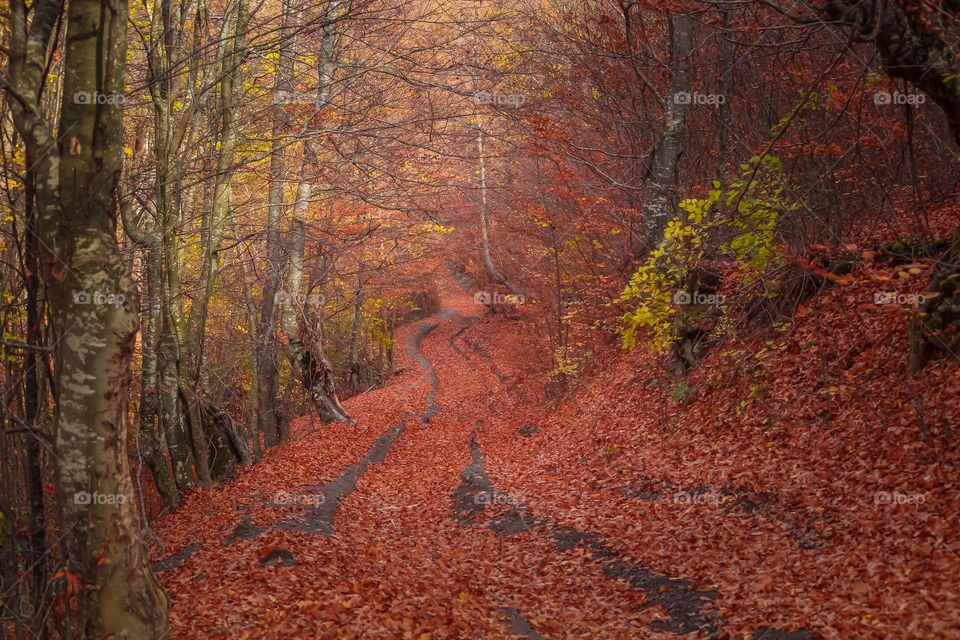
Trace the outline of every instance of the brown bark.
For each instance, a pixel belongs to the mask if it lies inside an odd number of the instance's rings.
[[[123,142],[120,104],[77,99],[84,94],[123,95],[126,48],[127,4],[122,0],[71,0],[68,13],[63,92],[59,121],[60,141],[37,106],[53,25],[62,8],[59,0],[42,0],[31,7],[32,20],[28,26],[26,7],[18,0],[12,5],[13,21],[8,89],[17,125],[35,161],[42,278],[47,288],[54,335],[55,380],[57,401],[54,440],[56,489],[64,536],[62,541],[67,571],[83,585],[77,597],[78,631],[82,636],[147,639],[168,637],[167,598],[150,570],[128,464],[127,399],[132,377],[130,364],[137,327],[133,284],[117,245],[115,186],[120,174]]]
[[[828,0],[820,6],[821,18],[842,26],[855,41],[875,43],[886,74],[891,77],[909,81],[929,95],[944,111],[956,143],[960,145],[960,83],[956,80],[960,71],[960,59],[955,46],[960,36],[960,3],[953,1],[940,3],[918,4],[898,1],[866,2],[859,0]]]

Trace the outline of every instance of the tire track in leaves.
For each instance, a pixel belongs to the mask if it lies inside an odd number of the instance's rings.
[[[318,497],[316,503],[306,505],[302,518],[283,520],[272,526],[270,530],[289,530],[329,536],[334,534],[334,523],[337,511],[342,500],[353,492],[359,479],[371,464],[381,464],[394,443],[407,427],[405,423],[393,425],[383,437],[382,435],[358,462],[348,467],[334,480],[322,485],[306,486],[302,488]]]
[[[564,526],[548,518],[542,519],[535,517],[529,507],[509,494],[498,491],[486,472],[484,458],[475,432],[471,440],[471,463],[461,472],[461,483],[452,494],[454,517],[464,526],[485,525],[499,536],[512,536],[531,531],[539,531],[553,538],[558,551],[569,551],[583,545],[590,550],[592,559],[599,562],[605,576],[628,583],[630,587],[643,593],[647,603],[643,608],[661,606],[667,613],[668,619],[650,623],[651,629],[682,635],[694,633],[701,637],[720,638],[723,620],[710,610],[720,594],[715,591],[697,589],[691,581],[661,574],[652,569],[626,560],[598,534]],[[754,640],[812,640],[815,636],[806,630],[792,631],[760,627],[753,635]],[[492,504],[507,504],[512,506],[504,515],[493,518],[485,518],[486,507]]]
[[[440,411],[439,398],[440,384],[439,375],[432,362],[423,354],[422,345],[428,335],[445,321],[449,321],[444,330],[448,334],[445,341],[451,351],[459,356],[469,371],[478,372],[479,368],[471,368],[468,361],[472,359],[469,353],[460,347],[456,341],[474,326],[480,318],[463,315],[452,309],[439,313],[442,321],[421,325],[420,330],[407,341],[408,353],[421,367],[425,373],[424,377],[430,384],[426,408],[420,416],[421,422],[425,424]],[[495,587],[481,586],[477,580],[477,586],[490,600],[489,604],[494,618],[498,618],[504,629],[512,637],[525,637],[531,640],[542,640],[542,636],[525,616],[521,610],[497,595]],[[459,415],[456,410],[438,427],[442,432],[436,436],[428,435],[429,431],[419,430],[403,441],[405,445],[398,453],[397,464],[392,464],[390,469],[382,469],[381,474],[394,472],[405,463],[404,457],[414,451],[421,451],[424,446],[431,447],[450,437],[456,429],[454,425],[468,414]],[[403,509],[403,504],[396,504],[396,497],[386,497],[372,486],[369,494],[377,498],[380,513]],[[426,476],[429,472],[424,470],[418,479],[421,483],[430,481]],[[466,385],[476,394],[481,388],[478,384]],[[417,546],[419,539],[412,536],[408,544]],[[434,494],[434,499],[444,500],[446,493]],[[460,546],[469,557],[471,546]],[[487,638],[482,632],[470,637]],[[447,507],[441,502],[439,506],[441,514]],[[502,376],[494,375],[498,381],[503,384]],[[499,633],[491,637],[502,637]]]
[[[426,376],[430,383],[431,387],[427,397],[427,405],[420,417],[422,424],[427,424],[441,410],[438,401],[438,396],[440,387],[439,380],[434,366],[423,354],[421,350],[423,340],[438,327],[440,323],[421,323],[417,331],[408,341],[408,347],[410,354],[426,372]],[[441,313],[441,317],[449,317],[454,312],[445,311]]]
[[[421,347],[426,336],[437,327],[439,323],[433,323],[413,336],[409,343],[410,353],[427,372],[432,386],[427,407],[422,417],[424,425],[440,410],[437,400],[439,391],[439,378],[431,362],[422,354]],[[505,625],[514,635],[535,640],[542,640],[542,637],[517,608],[503,606],[498,610],[503,616]],[[446,310],[440,313],[442,318],[451,319],[463,325],[449,337],[448,342],[453,351],[462,357],[466,357],[466,353],[456,345],[456,339],[475,326],[480,318],[471,316],[464,316],[453,310]],[[490,356],[480,347],[468,339],[464,339],[465,343],[488,363],[494,375],[501,384],[505,384],[508,380],[496,366]]]
[[[302,489],[315,498],[297,506],[303,509],[303,516],[284,519],[268,527],[259,527],[251,524],[245,517],[224,543],[225,547],[239,540],[252,538],[269,531],[287,530],[326,536],[334,535],[335,518],[341,501],[353,492],[359,479],[371,465],[382,463],[395,442],[407,428],[406,422],[394,425],[372,445],[360,460],[344,469],[334,480],[320,485],[302,485]],[[439,380],[432,364],[422,355],[421,346],[423,341],[440,323],[420,323],[416,333],[412,334],[407,343],[410,355],[422,366],[431,385],[424,412],[417,417],[423,425],[441,410],[436,398],[439,390]],[[277,504],[272,506],[286,508],[291,505]]]

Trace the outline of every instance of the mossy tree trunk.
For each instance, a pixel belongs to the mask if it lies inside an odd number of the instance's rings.
[[[54,431],[55,484],[63,534],[65,571],[80,581],[75,622],[79,636],[139,639],[168,637],[168,599],[150,571],[128,463],[127,399],[132,379],[131,361],[137,327],[133,282],[118,248],[116,187],[121,173],[123,140],[121,119],[126,49],[127,3],[123,0],[71,0],[67,14],[62,96],[57,139],[52,123],[43,116],[39,104],[44,68],[55,24],[63,8],[60,0],[38,0],[28,11],[22,0],[11,2],[12,21],[7,90],[17,126],[34,158],[42,277],[47,289],[52,326],[57,404]]]
[[[919,372],[926,364],[931,354],[936,350],[940,350],[955,358],[960,358],[960,227],[956,227],[947,248],[938,262],[931,281],[926,289],[927,297],[919,307],[918,312],[909,322],[909,371],[914,374]]]

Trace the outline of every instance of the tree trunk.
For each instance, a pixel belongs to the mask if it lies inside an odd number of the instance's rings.
[[[173,304],[167,283],[162,283],[159,305],[161,310],[160,317],[158,344],[158,384],[160,420],[171,459],[176,483],[179,491],[183,492],[191,488],[194,483],[193,471],[194,461],[184,425],[184,414],[180,398],[180,356],[179,339],[172,308]]]
[[[484,145],[484,137],[482,128],[478,127],[477,143],[478,147],[480,190],[481,197],[480,216],[482,255],[487,272],[493,282],[507,286],[514,295],[521,296],[521,291],[498,270],[492,257],[488,217],[488,201],[487,188],[486,165]]]
[[[306,224],[306,213],[312,192],[312,185],[305,175],[307,169],[302,167],[300,181],[297,192],[297,199],[293,205],[293,214],[290,224],[289,236],[291,246],[288,273],[280,300],[282,328],[288,339],[292,360],[296,361],[298,352],[303,348],[298,338],[298,325],[304,311],[304,305],[300,295],[303,277]],[[303,164],[308,164],[305,156]],[[305,148],[304,155],[308,153]]]
[[[37,219],[35,203],[34,173],[32,167],[35,161],[28,148],[25,158],[26,170],[25,217],[25,285],[27,296],[27,325],[24,380],[25,387],[24,420],[32,432],[26,435],[26,479],[30,520],[28,566],[32,567],[33,587],[35,601],[39,604],[47,583],[48,573],[45,526],[46,522],[43,494],[43,480],[40,442],[44,435],[40,417],[41,386],[39,373],[42,362],[41,351],[43,346],[42,310],[39,292],[40,270]],[[38,630],[40,636],[47,636],[43,630]]]
[[[211,210],[205,228],[200,270],[199,291],[191,306],[186,333],[186,346],[187,380],[181,380],[181,393],[186,405],[198,474],[202,482],[210,482],[211,476],[209,465],[208,445],[204,425],[205,413],[201,396],[205,391],[202,382],[205,331],[210,299],[213,295],[223,238],[231,204],[231,191],[232,167],[237,139],[236,108],[236,94],[245,53],[243,38],[246,22],[246,7],[243,0],[238,0],[227,5],[219,40],[218,66],[220,70],[220,131]]]
[[[238,262],[246,312],[248,335],[252,338],[250,353],[254,356],[251,360],[251,377],[252,383],[246,399],[246,423],[247,435],[252,442],[253,448],[253,455],[256,460],[262,460],[262,452],[260,440],[261,431],[258,424],[259,414],[258,408],[259,392],[257,383],[259,379],[258,362],[256,355],[257,348],[256,333],[257,328],[256,305],[253,298],[244,260],[238,258]]]
[[[717,31],[717,36],[721,38],[720,51],[720,67],[719,71],[722,100],[718,108],[718,153],[716,174],[718,179],[722,181],[725,171],[725,165],[730,152],[729,145],[730,134],[733,128],[732,109],[731,103],[733,96],[733,70],[735,66],[736,52],[736,42],[734,37],[727,35],[723,29]],[[721,14],[724,27],[728,27],[731,21],[732,13],[731,9],[724,9]]]
[[[157,255],[159,242],[156,235],[139,227],[132,213],[132,205],[129,199],[120,205],[124,231],[135,245],[143,248],[143,260],[146,277],[147,323],[142,326],[141,350],[140,427],[137,439],[139,452],[151,470],[154,483],[167,509],[173,510],[180,503],[180,494],[164,453],[164,443],[158,423],[159,417],[158,329],[162,321],[158,293],[161,284],[160,261]]]
[[[115,185],[120,175],[123,142],[120,104],[77,99],[80,94],[123,95],[128,11],[125,0],[71,0],[68,11],[63,93],[58,130],[63,133],[59,144],[37,104],[53,27],[61,9],[59,0],[43,0],[31,6],[32,23],[26,27],[26,9],[21,2],[12,3],[13,24],[7,77],[16,94],[12,101],[17,125],[36,162],[38,229],[43,250],[40,269],[49,294],[50,319],[54,329],[57,402],[54,439],[56,490],[64,534],[62,542],[66,573],[78,579],[82,588],[76,595],[80,633],[85,637],[164,638],[169,635],[167,616],[168,600],[150,570],[128,464],[127,399],[132,376],[130,365],[137,327],[133,284],[117,245]]]
[[[693,31],[693,20],[691,14],[679,13],[670,16],[671,61],[670,66],[670,89],[664,107],[664,129],[655,147],[648,186],[642,202],[642,210],[647,231],[646,249],[651,250],[661,242],[668,222],[672,215],[671,192],[676,180],[677,163],[682,152],[682,138],[684,123],[685,101],[677,97],[682,94],[689,95],[689,66],[688,59],[692,49]]]
[[[158,389],[159,385],[158,358],[159,328],[162,323],[158,292],[161,285],[160,260],[157,255],[158,237],[139,229],[129,212],[130,206],[123,203],[121,207],[124,230],[134,243],[144,247],[143,261],[145,265],[146,277],[147,323],[143,325],[141,342],[142,348],[140,401],[140,426],[139,439],[142,443],[142,454],[151,471],[155,485],[167,509],[174,510],[179,504],[181,495],[164,453],[164,444],[158,424],[160,415]]]
[[[935,267],[934,274],[925,291],[937,294],[928,296],[919,307],[909,323],[909,358],[908,371],[915,375],[923,369],[933,351],[939,350],[955,356],[960,347],[960,279],[960,225],[954,231],[946,249]]]
[[[287,337],[287,353],[293,373],[297,370],[324,422],[334,420],[352,422],[337,397],[332,368],[324,353],[322,325],[323,304],[305,305],[300,293],[302,288],[306,231],[306,215],[313,190],[311,170],[316,165],[316,153],[308,138],[303,143],[303,153],[300,169],[297,196],[290,225],[290,248],[288,276],[281,297],[281,326]],[[315,102],[317,113],[329,103],[335,77],[338,33],[337,20],[343,0],[332,0],[328,6],[321,44],[322,60],[318,68],[318,82]],[[314,325],[311,329],[307,313],[315,313]],[[280,431],[286,437],[285,424]]]
[[[304,334],[302,338],[307,347],[303,355],[302,367],[303,373],[303,382],[323,422],[335,421],[348,422],[354,422],[348,415],[338,399],[332,366],[326,357],[323,345],[322,310],[318,309],[312,326],[304,326]]]
[[[187,415],[188,405],[181,400],[181,383],[186,377],[188,366],[180,305],[180,254],[178,239],[182,229],[183,193],[181,187],[184,173],[189,166],[182,149],[191,149],[196,135],[195,116],[209,92],[196,89],[195,85],[203,60],[201,55],[188,56],[185,74],[177,55],[187,44],[189,16],[193,18],[193,47],[199,51],[200,34],[205,24],[205,5],[192,0],[154,0],[147,50],[148,84],[154,109],[155,153],[154,190],[156,202],[154,215],[158,233],[156,249],[150,255],[158,264],[160,275],[155,292],[160,310],[156,325],[157,379],[155,404],[172,462],[177,486],[180,492],[192,487],[195,462],[188,437],[189,419]],[[213,83],[214,65],[207,65],[205,83]],[[197,468],[201,480],[207,475]]]
[[[353,308],[353,314],[350,337],[350,347],[347,367],[350,383],[355,388],[359,387],[360,381],[359,346],[363,321],[364,285],[364,266],[362,260],[358,266],[357,283],[354,293]]]
[[[287,123],[283,107],[274,100],[270,163],[270,178],[266,246],[267,262],[263,281],[256,337],[256,366],[259,378],[256,383],[258,388],[258,424],[263,433],[265,446],[275,446],[282,441],[287,430],[278,402],[279,384],[279,344],[276,337],[277,319],[276,300],[281,281],[283,265],[280,230],[281,213],[284,199],[284,186],[287,171],[282,151],[283,137]],[[292,76],[293,60],[290,49],[292,24],[292,9],[290,0],[283,0],[283,13],[279,36],[279,58],[274,86],[275,97],[280,91],[289,91]]]
[[[956,3],[863,2],[858,0],[829,0],[822,5],[822,17],[843,27],[855,41],[873,42],[876,46],[885,70],[890,77],[907,80],[927,93],[943,110],[946,115],[956,143],[960,146],[960,83],[956,80],[960,71],[960,58],[953,44],[957,41],[960,10]]]

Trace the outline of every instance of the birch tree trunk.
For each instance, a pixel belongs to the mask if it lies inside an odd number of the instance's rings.
[[[309,138],[305,138],[302,145],[303,154],[299,172],[299,182],[290,225],[291,245],[288,274],[281,299],[281,326],[287,337],[287,353],[293,371],[297,371],[324,422],[334,420],[352,423],[337,395],[333,370],[324,350],[322,325],[323,311],[322,305],[304,305],[300,294],[302,287],[306,226],[306,214],[313,191],[311,171],[316,164],[316,152]],[[318,86],[315,101],[316,114],[330,102],[337,65],[338,21],[343,0],[332,0],[327,7],[321,41],[322,61],[318,68]],[[307,316],[308,309],[316,314],[312,322]]]
[[[508,287],[513,294],[518,296],[522,295],[521,291],[509,280],[502,274],[495,264],[492,257],[488,217],[488,198],[484,136],[482,128],[478,126],[477,144],[478,148],[480,191],[481,198],[480,218],[482,249],[482,255],[486,269],[492,281]]]
[[[123,0],[71,0],[68,10],[59,142],[39,108],[39,98],[52,29],[62,9],[61,0],[41,0],[30,7],[31,23],[22,0],[11,5],[12,22],[7,91],[17,125],[35,160],[42,277],[47,287],[53,328],[57,399],[54,433],[55,482],[62,527],[65,570],[79,580],[77,627],[81,636],[126,639],[166,638],[169,634],[167,618],[168,600],[150,570],[128,464],[127,398],[132,378],[130,366],[137,326],[133,283],[119,250],[116,234],[117,207],[115,189],[120,176],[123,143],[121,113],[126,51],[127,3]],[[106,95],[106,103],[91,98]]]
[[[671,192],[676,182],[677,164],[682,151],[682,138],[684,123],[685,100],[677,98],[681,95],[689,96],[689,68],[688,59],[692,50],[693,32],[693,17],[686,13],[672,14],[669,20],[671,48],[670,72],[671,76],[669,91],[664,107],[664,129],[655,147],[650,177],[642,203],[642,210],[647,231],[646,245],[648,250],[657,246],[661,241],[672,212]]]

